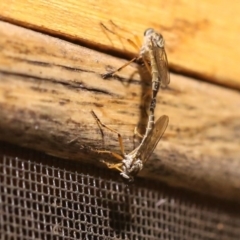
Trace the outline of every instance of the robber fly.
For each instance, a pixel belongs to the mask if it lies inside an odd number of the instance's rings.
[[[149,28],[145,30],[144,35],[143,44],[139,47],[139,40],[137,44],[129,39],[127,39],[133,46],[139,49],[140,48],[139,56],[135,57],[131,60],[116,70],[102,75],[104,78],[108,78],[114,75],[130,64],[132,62],[137,60],[142,59],[147,69],[152,75],[152,85],[153,95],[155,99],[160,86],[165,87],[170,83],[170,79],[168,67],[168,61],[167,56],[165,50],[165,42],[163,36],[159,33],[157,33],[153,28]],[[106,30],[114,34],[117,34],[109,29],[105,25],[101,24]],[[122,30],[127,31],[117,26],[111,20],[110,22],[112,25]]]
[[[113,76],[115,73],[120,71],[127,66],[132,62],[139,59],[143,60],[146,67],[151,74],[152,78],[152,97],[149,109],[150,109],[150,114],[145,136],[146,136],[148,131],[150,131],[154,124],[154,112],[156,105],[156,98],[160,87],[166,87],[170,82],[170,77],[168,67],[168,63],[167,56],[165,50],[165,42],[163,36],[155,31],[153,28],[147,28],[144,33],[144,37],[142,46],[140,47],[139,56],[134,58],[116,70],[102,75],[104,79]],[[137,44],[128,39],[132,45],[138,48]],[[110,30],[104,25],[102,25],[106,30],[116,34],[116,33]],[[111,21],[110,20],[111,25],[120,28]],[[119,29],[123,30],[122,28]]]
[[[169,120],[168,116],[164,115],[160,117],[154,125],[154,127],[146,133],[138,147],[136,147],[133,151],[128,154],[125,153],[122,138],[120,134],[116,131],[110,128],[103,124],[94,112],[90,112],[92,113],[98,124],[101,127],[107,128],[109,130],[118,134],[118,138],[121,151],[121,155],[107,150],[97,150],[98,153],[106,153],[111,155],[122,162],[114,164],[105,161],[101,161],[106,164],[108,168],[117,169],[122,177],[129,182],[133,182],[134,178],[143,167],[145,163],[149,158],[153,152],[164,133],[167,127]]]
[[[152,101],[150,105],[150,111],[154,112],[154,111],[156,104],[156,97],[160,87],[166,87],[170,82],[170,78],[168,68],[168,62],[166,53],[164,47],[165,45],[164,40],[162,35],[156,32],[152,28],[148,28],[144,33],[144,41],[140,51],[140,57],[141,55],[147,67],[148,65],[148,61],[150,60],[151,69],[152,81]]]

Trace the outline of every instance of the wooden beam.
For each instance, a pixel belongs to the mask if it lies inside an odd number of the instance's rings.
[[[151,87],[151,79],[146,75],[143,67],[133,64],[122,71],[118,77],[105,80],[101,76],[107,69],[120,67],[125,61],[52,37],[6,23],[0,21],[0,140],[6,141],[42,151],[63,158],[81,161],[87,161],[101,166],[100,159],[107,159],[114,161],[108,156],[96,154],[94,150],[103,148],[103,139],[99,128],[89,111],[94,110],[103,123],[119,131],[123,137],[126,152],[133,150],[133,130],[136,125],[145,126],[147,118],[145,111],[148,102],[147,93]],[[152,157],[146,164],[140,176],[162,180],[172,185],[181,186],[210,194],[232,199],[240,199],[240,152],[239,148],[240,124],[240,113],[239,109],[240,97],[238,92],[198,81],[171,73],[171,82],[169,87],[158,94],[156,114],[156,119],[165,113],[171,120],[163,138],[158,145]],[[104,130],[104,136],[105,148],[120,153],[116,135]]]
[[[240,89],[240,69],[238,65],[240,61],[240,48],[238,47],[239,37],[240,21],[237,17],[232,21],[233,16],[237,16],[240,11],[240,5],[238,1],[232,1],[230,6],[228,1],[209,0],[197,1],[190,1],[182,0],[176,1],[154,0],[149,0],[146,6],[146,1],[142,0],[128,1],[129,0],[113,1],[106,0],[96,1],[82,1],[70,0],[66,1],[62,0],[55,1],[37,0],[33,2],[22,0],[14,1],[2,0],[0,3],[0,19],[23,26],[26,26],[50,34],[54,34],[66,38],[70,38],[95,48],[116,49],[120,51],[136,54],[136,50],[123,39],[120,41],[119,37],[108,33],[101,28],[100,21],[112,28],[108,20],[112,20],[117,24],[136,34],[141,39],[145,28],[152,27],[162,33],[166,40],[166,47],[171,68],[176,71],[180,71],[193,76],[197,76],[206,80],[230,87]],[[128,38],[133,38],[133,35],[116,29],[114,30]]]

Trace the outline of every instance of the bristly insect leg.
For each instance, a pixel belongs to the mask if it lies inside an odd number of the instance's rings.
[[[123,156],[120,155],[111,151],[107,150],[95,150],[95,152],[100,153],[105,153],[111,155],[117,159],[119,160],[123,160]]]
[[[138,52],[141,48],[141,42],[138,36],[131,32],[121,27],[120,27],[111,20],[110,19],[110,24],[115,28],[126,33],[131,34],[134,36],[135,41],[132,40],[121,35],[116,31],[112,30],[107,27],[102,23],[100,23],[100,24],[104,30],[109,32],[117,36],[121,39],[127,40],[130,45],[132,45]],[[149,73],[151,73],[151,70],[149,65],[146,59],[144,59],[144,57],[139,55],[138,57],[135,57],[116,70],[105,74],[101,74],[104,79],[114,76],[117,72],[119,72],[131,63],[140,59],[143,59],[145,65]],[[111,41],[110,38],[109,40]]]
[[[140,58],[136,57],[132,59],[128,62],[123,65],[119,68],[111,72],[106,73],[101,75],[104,79],[114,76],[117,72],[119,72],[131,63]]]
[[[118,139],[121,152],[123,156],[125,155],[123,143],[122,137],[120,133],[119,133],[115,130],[111,128],[110,128],[104,124],[102,123],[93,110],[91,112],[93,116],[97,122],[100,128],[102,127],[107,129],[112,132],[116,133],[118,135]]]
[[[100,161],[105,164],[105,166],[106,164],[108,168],[111,169],[116,169],[121,172],[122,172],[121,166],[122,168],[122,163],[119,163],[115,164],[109,163],[103,160]]]

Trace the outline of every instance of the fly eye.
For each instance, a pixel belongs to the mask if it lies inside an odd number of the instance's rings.
[[[144,36],[147,36],[152,34],[153,32],[154,34],[154,29],[150,28],[146,29],[144,32]]]

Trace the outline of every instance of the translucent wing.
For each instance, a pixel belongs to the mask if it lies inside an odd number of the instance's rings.
[[[160,80],[161,84],[161,86],[166,87],[170,82],[170,78],[168,66],[168,62],[166,53],[164,48],[161,48],[157,46],[156,47],[154,43],[153,50],[154,58],[156,62],[157,67]]]
[[[169,120],[168,116],[164,115],[158,119],[153,128],[149,133],[147,137],[145,138],[143,143],[138,150],[137,157],[138,157],[144,162],[146,162],[153,152],[164,133],[168,125]]]

